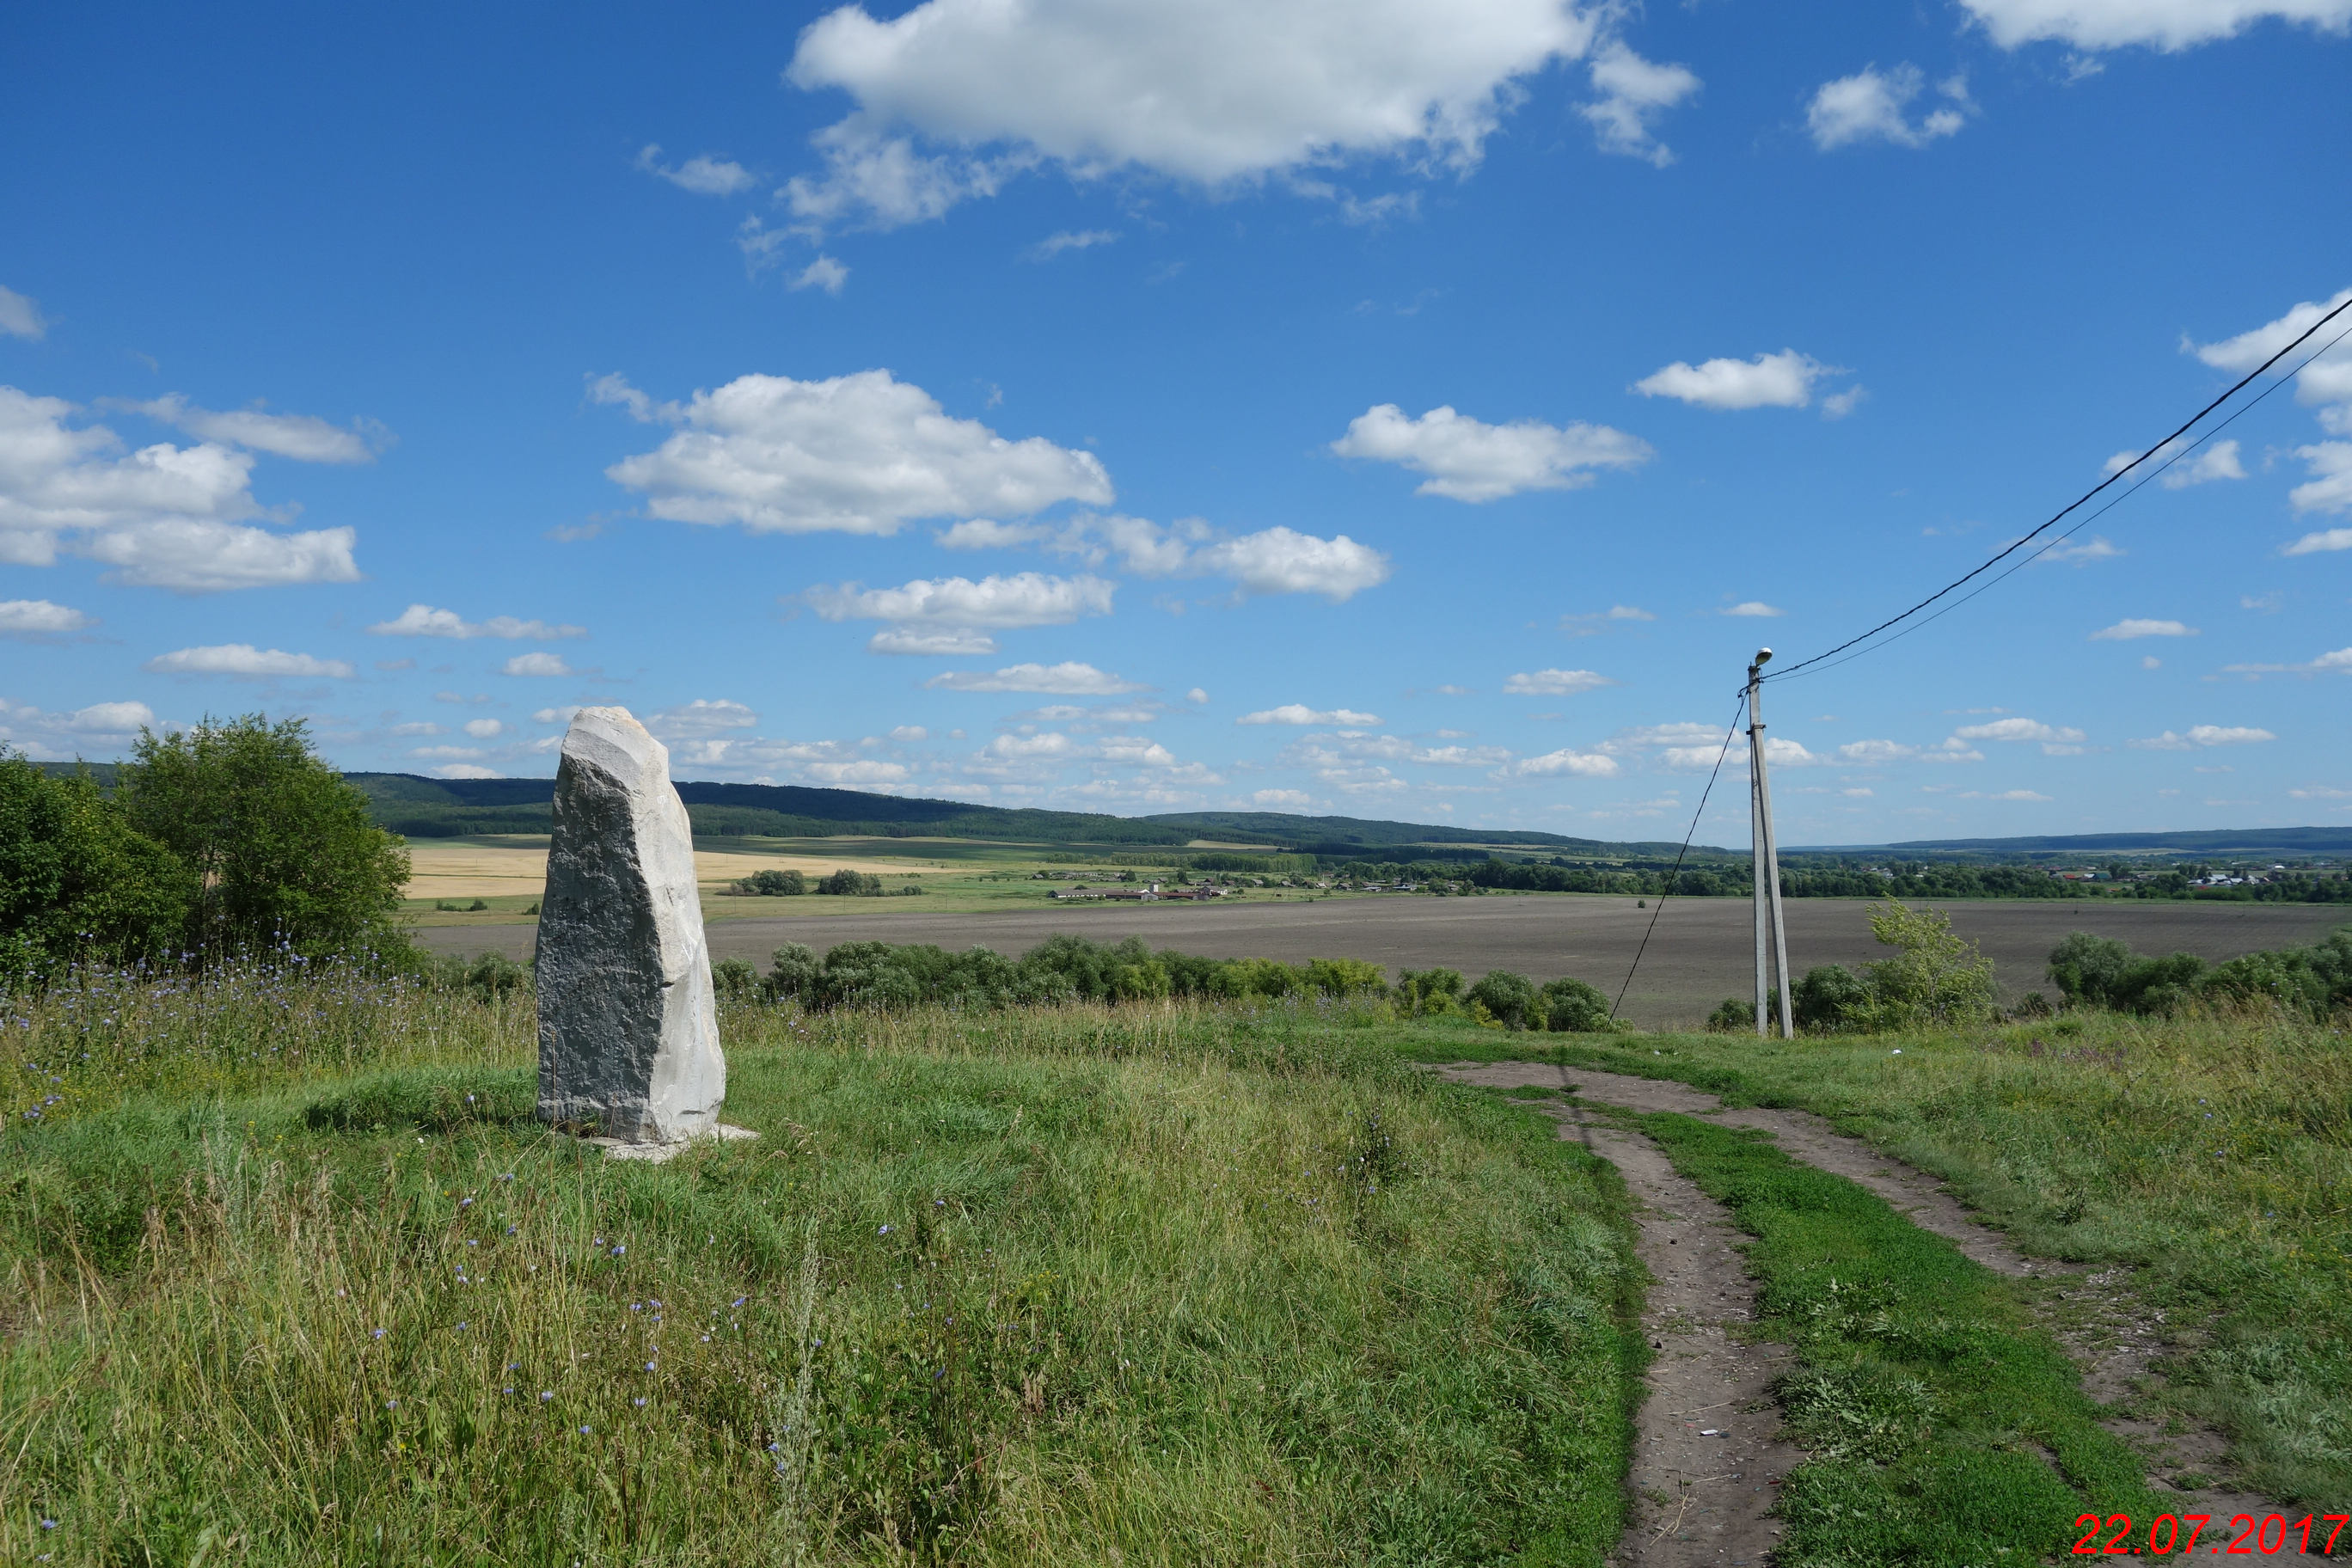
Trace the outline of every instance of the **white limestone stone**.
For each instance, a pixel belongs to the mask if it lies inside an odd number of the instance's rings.
[[[669,779],[667,751],[624,708],[581,709],[565,736],[554,792],[552,840],[540,919],[537,972],[541,1120],[631,1145],[673,1145],[716,1131],[726,1079],[687,812]]]

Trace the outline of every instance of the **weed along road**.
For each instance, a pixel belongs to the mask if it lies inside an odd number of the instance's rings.
[[[824,952],[842,942],[929,942],[955,950],[980,944],[1013,955],[1063,931],[1109,942],[1138,934],[1152,945],[1216,957],[1356,958],[1399,968],[1509,969],[1540,981],[1570,974],[1614,994],[1654,913],[1626,898],[1501,894],[1477,898],[1359,898],[1225,906],[1183,903],[1078,906],[1002,914],[930,914],[881,908],[885,901],[810,897],[806,916],[725,919],[724,900],[706,900],[713,956],[746,959],[763,968],[772,950],[791,941]],[[2352,917],[2344,905],[2081,900],[1956,901],[1936,906],[1950,914],[1955,931],[1993,958],[2005,1001],[2044,987],[2046,954],[2064,933],[2081,929],[2124,941],[2140,952],[2189,952],[2210,961],[2314,942]],[[1631,1022],[1652,1026],[1694,1022],[1724,997],[1748,994],[1753,941],[1748,901],[1731,898],[1669,900],[1622,1012]],[[1791,900],[1787,905],[1793,969],[1834,963],[1853,966],[1885,956],[1870,935],[1863,900]],[[491,951],[527,960],[534,936],[529,923],[425,927],[417,939],[436,952],[470,953]]]

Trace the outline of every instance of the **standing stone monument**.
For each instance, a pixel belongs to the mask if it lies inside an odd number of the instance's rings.
[[[580,710],[565,736],[554,790],[552,837],[540,921],[538,966],[539,1117],[560,1127],[594,1132],[614,1154],[657,1154],[698,1136],[738,1132],[717,1123],[726,1079],[687,812],[669,779],[667,751],[625,708],[595,707]]]

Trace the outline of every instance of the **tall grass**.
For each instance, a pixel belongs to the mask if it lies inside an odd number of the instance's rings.
[[[0,1560],[68,1563],[1597,1563],[1614,1542],[1639,1347],[1624,1199],[1612,1172],[1526,1112],[1424,1084],[1345,1016],[1311,1010],[1064,1009],[1042,1014],[798,1016],[761,1008],[729,1013],[730,1118],[763,1134],[653,1166],[613,1163],[533,1123],[528,1001],[288,979],[206,990],[89,986],[17,1014],[10,1070],[57,1066],[71,1091],[0,1142]]]
[[[1649,1037],[1570,1048],[1561,1060],[1685,1079],[1743,1100],[1820,1110],[1951,1184],[2035,1254],[2133,1268],[2134,1288],[2190,1333],[2166,1398],[2228,1432],[2248,1478],[2281,1499],[2336,1506],[2352,1494],[2352,1058],[2342,1027],[2263,1007],[2163,1020],[2098,1013],[1939,1033],[1770,1041],[1728,1037]]]

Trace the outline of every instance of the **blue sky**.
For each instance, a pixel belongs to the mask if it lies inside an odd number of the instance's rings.
[[[2023,532],[2227,385],[2352,285],[2352,214],[2336,153],[2352,141],[2352,0],[2015,0],[1790,8],[1740,0],[1585,10],[1560,0],[931,0],[917,7],[445,8],[50,8],[19,21],[0,82],[0,738],[37,757],[119,756],[137,727],[254,710],[302,714],[347,768],[544,775],[572,706],[622,703],[669,740],[678,776],[803,783],[1127,813],[1242,805],[1641,838],[1680,836],[1758,644],[1793,662],[1871,626]],[[2347,821],[2352,795],[2352,339],[2043,559],[1885,651],[1769,690],[1784,843]],[[1737,772],[1701,836],[1745,843]]]

